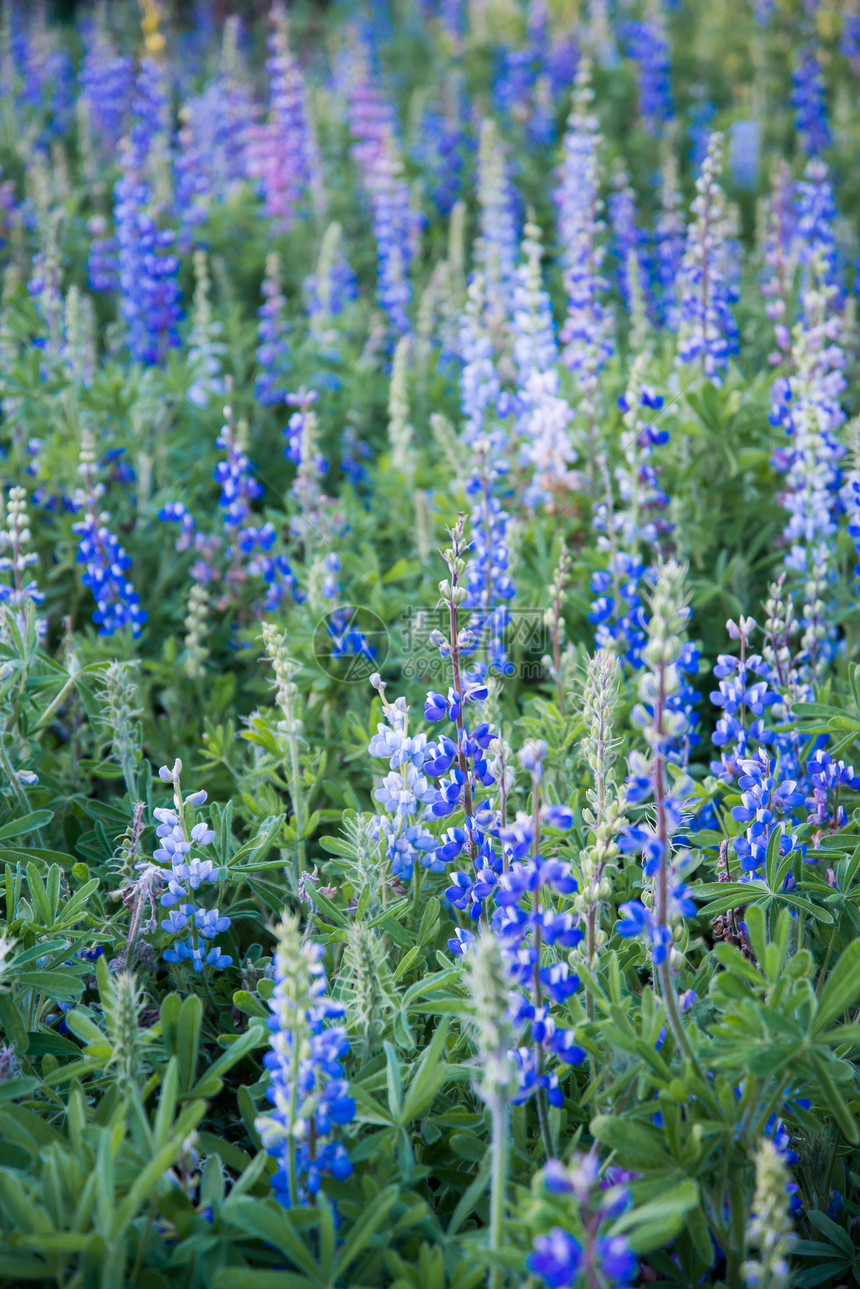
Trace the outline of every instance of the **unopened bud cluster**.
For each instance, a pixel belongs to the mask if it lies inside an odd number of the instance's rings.
[[[753,1205],[754,1215],[748,1229],[748,1244],[757,1250],[758,1256],[745,1262],[742,1269],[745,1283],[753,1289],[785,1289],[791,1276],[789,1256],[797,1240],[789,1214],[790,1194],[797,1188],[790,1180],[785,1157],[770,1138],[763,1138],[759,1145],[756,1157],[756,1184]]]

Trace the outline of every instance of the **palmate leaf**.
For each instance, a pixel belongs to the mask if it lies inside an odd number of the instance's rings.
[[[848,1232],[825,1214],[816,1210],[812,1210],[807,1213],[808,1220],[819,1232],[829,1237],[832,1243],[836,1245],[845,1253],[853,1259],[860,1254],[855,1243]]]
[[[293,1267],[306,1277],[305,1286],[325,1286],[326,1280],[319,1265],[299,1233],[293,1215],[272,1199],[262,1200],[244,1197],[228,1198],[222,1209],[222,1218],[243,1233],[277,1249],[289,1259]],[[317,1224],[319,1216],[313,1213],[313,1224]],[[224,1280],[224,1284],[239,1282]],[[216,1284],[222,1284],[221,1279],[216,1279]]]
[[[786,874],[794,862],[794,857],[790,854],[783,857],[778,870],[774,872],[774,881],[770,886],[759,880],[748,883],[731,882],[699,884],[691,888],[692,897],[711,900],[705,906],[698,910],[699,916],[711,918],[740,907],[759,907],[786,906],[805,913],[816,920],[829,925],[834,921],[832,913],[817,902],[795,891],[784,891],[779,889]]]

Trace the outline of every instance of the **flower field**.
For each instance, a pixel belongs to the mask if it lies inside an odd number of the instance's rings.
[[[416,0],[313,3],[127,0],[78,7],[5,0],[0,28],[0,1285],[82,1289],[596,1289],[860,1286],[860,773],[860,191],[860,4],[855,0]]]

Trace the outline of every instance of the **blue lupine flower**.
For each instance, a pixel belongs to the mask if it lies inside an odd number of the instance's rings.
[[[637,226],[635,195],[624,170],[620,168],[613,176],[613,191],[609,198],[608,207],[613,234],[618,283],[623,300],[635,327],[638,314],[641,321],[647,307],[650,313],[649,286],[649,274],[643,233]]]
[[[88,284],[94,292],[105,292],[115,290],[118,284],[117,239],[108,233],[108,221],[101,216],[95,216],[88,222],[87,229],[92,238],[87,262]]]
[[[739,822],[748,822],[754,819],[763,824],[768,825],[786,818],[790,810],[804,804],[804,794],[797,791],[795,782],[791,780],[777,781],[769,772],[769,759],[763,749],[759,749],[758,757],[741,759],[740,764],[744,772],[738,780],[738,786],[741,790],[742,805],[731,809],[732,818]]]
[[[255,385],[255,397],[264,406],[271,406],[285,402],[287,395],[286,375],[290,366],[287,333],[286,304],[280,281],[280,260],[276,252],[270,252],[267,258],[262,287],[263,303],[258,309],[259,324],[258,329],[259,343],[256,352],[256,359],[260,370]]]
[[[597,157],[600,140],[597,120],[591,111],[593,92],[590,86],[590,65],[584,58],[577,73],[572,110],[564,140],[564,152],[555,199],[559,212],[559,237],[564,250],[564,276],[568,299],[567,317],[561,333],[564,362],[576,375],[583,397],[585,417],[593,419],[596,414],[597,375],[613,353],[610,337],[611,318],[602,301],[608,285],[600,273],[604,254],[601,236],[604,226],[601,216]]]
[[[473,681],[482,679],[487,667],[508,675],[513,669],[504,649],[503,632],[510,619],[505,606],[515,595],[515,586],[508,570],[507,530],[509,519],[498,496],[493,494],[507,475],[508,465],[501,448],[486,437],[476,442],[470,476],[466,482],[466,493],[472,502],[471,523],[473,556],[467,567],[465,582],[468,593],[462,608],[473,611],[467,628],[475,640],[468,651],[480,647],[485,660],[472,675]]]
[[[749,757],[751,742],[759,747],[769,746],[775,739],[773,731],[766,729],[764,718],[767,708],[779,700],[779,693],[770,687],[770,669],[759,654],[747,655],[746,650],[749,633],[756,627],[753,618],[741,618],[739,625],[729,621],[726,625],[730,635],[741,641],[741,656],[719,655],[714,670],[719,689],[710,693],[711,702],[721,710],[712,741],[721,751],[719,760],[710,762],[711,771],[729,784],[740,774],[740,759]]]
[[[496,812],[485,808],[466,821],[468,830],[450,828],[436,854],[450,863],[472,843],[473,873],[457,871],[450,875],[451,883],[445,894],[450,903],[477,921],[488,904],[496,904],[489,919],[513,982],[523,991],[511,1016],[517,1023],[529,1023],[531,1042],[541,1051],[573,1066],[585,1057],[572,1031],[558,1025],[546,1004],[563,1004],[578,988],[579,982],[566,961],[541,962],[541,945],[572,949],[583,939],[572,912],[552,907],[552,898],[573,896],[578,888],[569,863],[539,855],[540,828],[544,825],[568,830],[574,819],[569,808],[545,805],[538,818],[519,812],[513,822],[503,827]],[[522,1059],[517,1103],[540,1089],[553,1103],[558,1077]],[[526,743],[519,758],[531,777],[533,793],[537,794],[547,745],[540,741]],[[473,939],[456,933],[448,947],[455,956],[469,951]]]
[[[408,735],[409,710],[403,696],[390,703],[385,697],[385,687],[376,673],[370,678],[380,695],[386,720],[379,723],[368,749],[371,756],[388,761],[390,772],[374,792],[374,797],[386,813],[375,819],[376,836],[385,843],[387,858],[392,874],[404,881],[410,881],[416,860],[422,867],[433,869],[433,856],[437,843],[424,824],[431,817],[429,808],[439,795],[423,773],[426,761],[434,757],[434,749],[428,747],[426,733]]]
[[[177,935],[185,929],[189,919],[193,920],[195,911],[194,906],[190,904],[178,904],[170,913],[168,917],[160,922],[161,928],[170,935]]]
[[[118,285],[121,313],[127,329],[127,343],[132,359],[151,365],[163,363],[170,348],[179,345],[177,326],[181,316],[178,276],[179,260],[170,249],[176,237],[172,229],[159,227],[148,171],[157,140],[167,134],[167,101],[163,70],[148,56],[140,63],[132,106],[132,125],[120,148],[121,175],[114,188],[114,214]]]
[[[214,908],[202,908],[188,899],[189,890],[198,891],[201,886],[213,885],[220,880],[220,874],[211,861],[192,854],[193,848],[207,845],[214,840],[215,834],[205,821],[191,822],[189,808],[204,804],[207,794],[203,790],[183,796],[180,785],[181,761],[177,760],[172,767],[160,767],[159,778],[173,787],[173,807],[156,807],[153,812],[157,822],[156,834],[160,844],[153,853],[153,865],[170,866],[170,875],[160,870],[167,885],[160,898],[162,906],[172,911],[159,924],[168,935],[177,936],[188,929],[192,932],[184,942],[177,941],[163,953],[164,960],[175,965],[187,959],[198,973],[208,965],[217,970],[232,965],[232,957],[222,953],[218,945],[208,949],[201,940],[209,940],[229,929],[232,920]]]
[[[131,104],[135,75],[135,61],[132,56],[118,54],[101,22],[94,18],[81,25],[85,46],[80,75],[81,94],[87,109],[88,126],[101,154],[107,158],[115,155]]]
[[[671,962],[672,927],[681,919],[694,913],[694,907],[682,879],[689,857],[684,841],[678,835],[692,784],[683,774],[670,784],[666,767],[673,761],[685,761],[685,744],[693,719],[692,702],[683,678],[686,643],[681,637],[690,615],[684,601],[684,570],[673,562],[658,567],[642,658],[645,665],[639,680],[640,701],[631,711],[631,722],[642,732],[651,753],[648,760],[636,751],[629,755],[628,802],[638,804],[654,793],[654,821],[626,827],[617,840],[621,851],[642,853],[644,879],[653,879],[654,903],[650,910],[637,900],[623,905],[617,929],[624,937],[647,935],[655,968]]]
[[[327,998],[322,947],[301,937],[297,920],[286,914],[278,930],[278,942],[274,956],[274,988],[269,1004],[270,1049],[263,1061],[271,1076],[266,1095],[273,1109],[255,1121],[265,1148],[279,1166],[270,1180],[278,1200],[287,1207],[308,1203],[318,1193],[325,1172],[342,1181],[352,1173],[352,1165],[343,1144],[330,1139],[333,1129],[353,1120],[356,1104],[350,1095],[342,1063],[350,1047],[344,1026],[327,1022],[339,1020],[346,1008]]]
[[[795,110],[795,124],[803,149],[807,156],[817,156],[832,144],[821,72],[816,50],[812,45],[800,50],[799,61],[792,74],[793,90],[790,101]]]
[[[310,338],[318,348],[321,356],[336,363],[340,358],[336,320],[357,296],[357,280],[344,252],[341,225],[331,224],[325,233],[319,255],[315,273],[305,278],[304,291]]]
[[[116,184],[114,192],[115,204],[117,282],[122,316],[127,328],[127,343],[132,360],[152,365],[163,363],[169,349],[179,345],[177,324],[181,317],[180,292],[177,278],[179,261],[170,249],[176,237],[171,229],[159,228],[149,208],[151,198],[149,187],[132,167],[133,152],[129,145],[121,148],[121,160],[124,172]]]
[[[456,71],[447,78],[441,90],[441,104],[426,108],[421,119],[415,153],[430,181],[429,191],[435,206],[441,215],[449,215],[454,205],[463,195],[466,164],[474,150],[474,141],[468,132],[469,105],[462,73]]]
[[[841,54],[849,60],[852,72],[856,74],[860,61],[860,12],[847,6],[843,9],[839,49]]]
[[[232,957],[221,953],[219,946],[215,946],[207,950],[205,945],[199,943],[195,944],[191,938],[185,941],[177,941],[172,948],[165,951],[163,955],[165,961],[176,964],[186,961],[190,962],[195,972],[201,973],[207,965],[217,970],[222,969],[232,964]]]
[[[506,327],[512,308],[518,250],[517,199],[505,153],[492,119],[487,118],[481,124],[477,169],[477,183],[479,207],[479,233],[475,247],[475,265],[483,283],[485,322],[494,338]]]
[[[501,384],[495,367],[493,345],[485,318],[484,280],[481,274],[473,274],[468,285],[466,306],[459,320],[458,333],[458,356],[462,364],[460,381],[461,409],[465,422],[463,433],[464,442],[470,446],[478,441],[485,432],[485,419],[490,409],[495,408],[501,392]]]
[[[835,760],[824,748],[818,748],[807,764],[807,773],[812,790],[805,803],[810,812],[808,821],[814,828],[836,832],[845,826],[847,819],[844,803],[839,800],[841,790],[860,791],[860,779],[854,773],[853,767],[845,764],[842,760]]]
[[[755,120],[735,121],[730,130],[729,159],[729,169],[735,183],[740,187],[746,189],[754,189],[758,182],[761,131],[759,123]]]
[[[802,288],[809,287],[813,261],[820,257],[823,267],[816,271],[822,273],[827,285],[834,288],[834,301],[841,303],[844,291],[840,270],[840,258],[835,229],[837,214],[832,185],[826,164],[819,158],[814,158],[807,163],[802,178],[796,183],[795,242],[794,253],[803,267]],[[802,299],[799,312],[803,313]]]
[[[72,525],[72,531],[79,536],[77,561],[85,566],[81,581],[92,591],[97,606],[93,618],[102,636],[109,636],[129,625],[133,638],[139,638],[148,614],[141,608],[139,596],[126,574],[132,562],[116,537],[107,526],[108,512],[100,510],[100,502],[104,492],[104,485],[96,480],[97,468],[95,453],[91,437],[85,431],[82,441],[79,470],[85,485],[75,491],[74,510],[83,513],[82,518]]]
[[[196,244],[200,244],[200,236],[197,230],[205,223],[207,215],[207,200],[211,195],[211,179],[207,157],[201,140],[198,136],[189,111],[185,106],[180,113],[180,127],[177,132],[174,153],[174,215],[179,225],[177,245],[180,252],[188,252]]]
[[[833,549],[831,540],[837,530],[837,518],[840,511],[841,460],[846,450],[836,433],[847,417],[839,398],[846,387],[844,351],[839,343],[842,321],[835,305],[838,289],[828,282],[825,255],[819,248],[809,266],[809,281],[802,294],[802,317],[792,330],[791,375],[779,378],[773,385],[771,424],[782,427],[789,439],[789,448],[774,451],[773,464],[787,479],[780,501],[790,516],[783,532],[787,548],[785,565],[804,577],[803,639],[801,643],[808,680],[815,680],[835,648],[835,629],[825,621],[824,595],[832,576]]]
[[[742,805],[731,810],[733,817],[742,822],[752,822],[744,838],[733,838],[732,845],[745,873],[760,875],[765,863],[771,835],[775,830],[780,833],[779,854],[784,855],[799,848],[797,840],[791,832],[792,824],[791,811],[805,804],[805,795],[793,780],[781,780],[767,752],[761,747],[754,757],[738,759],[742,773],[737,785],[742,789]]]
[[[18,33],[11,32],[7,56],[21,75],[22,83],[14,104],[20,129],[32,134],[34,145],[41,150],[49,147],[52,139],[67,133],[73,116],[75,100],[75,86],[74,65],[67,49],[57,47],[49,36],[42,12],[27,30],[21,27]]]
[[[235,14],[227,17],[224,23],[221,63],[217,77],[188,103],[197,138],[207,142],[205,148],[213,194],[220,201],[228,200],[240,183],[251,176],[254,164],[256,106],[248,77],[242,66],[240,51],[241,20]]]
[[[640,667],[646,617],[640,591],[647,569],[642,551],[653,559],[671,530],[664,513],[670,500],[660,485],[652,459],[655,447],[665,446],[669,433],[653,422],[650,415],[661,410],[664,400],[645,379],[649,358],[645,355],[636,358],[628,379],[628,388],[618,402],[623,418],[622,452],[625,461],[615,471],[619,495],[618,504],[610,499],[596,507],[593,523],[598,532],[597,547],[609,553],[606,570],[597,570],[589,585],[595,596],[588,619],[596,626],[595,639],[597,646],[615,652],[634,668]]]
[[[658,323],[674,333],[679,327],[679,293],[678,288],[686,234],[681,195],[678,189],[677,164],[673,154],[669,154],[663,165],[661,176],[661,204],[654,232],[651,260],[654,277],[653,295],[655,303],[655,318]]]
[[[688,156],[695,166],[701,167],[707,155],[712,133],[712,123],[716,113],[716,106],[712,101],[705,99],[693,103],[690,109],[690,119],[688,134],[691,144]]]
[[[855,575],[860,579],[860,469],[855,468],[847,472],[841,493],[841,498],[848,517],[847,530],[849,536],[854,543],[858,561],[855,565],[853,570]],[[854,590],[860,595],[860,580],[858,580]]]
[[[796,192],[790,169],[784,161],[777,169],[768,210],[768,217],[764,248],[766,276],[761,290],[766,301],[765,312],[774,322],[774,331],[777,349],[769,355],[769,362],[776,367],[784,361],[790,347],[790,307],[798,256],[801,247],[797,237]],[[808,198],[806,204],[808,226],[810,211]]]
[[[403,336],[409,329],[408,311],[411,300],[410,269],[419,222],[411,207],[409,184],[404,180],[393,107],[381,99],[371,81],[367,66],[362,66],[353,84],[350,99],[350,129],[356,141],[351,152],[362,175],[371,205],[373,228],[377,246],[377,296],[395,334]]]
[[[731,354],[737,350],[738,333],[731,306],[738,296],[732,226],[724,196],[718,180],[722,165],[722,135],[712,134],[696,185],[696,196],[690,208],[694,218],[688,229],[682,269],[678,355],[680,363],[700,363],[704,377],[719,385]]]
[[[529,1271],[541,1278],[550,1289],[570,1289],[578,1276],[582,1260],[582,1245],[571,1235],[559,1227],[554,1227],[548,1235],[538,1236],[534,1245],[535,1251],[527,1256],[526,1265]]]
[[[662,24],[659,6],[655,6],[651,16],[642,21],[629,22],[626,27],[627,45],[627,55],[639,65],[639,112],[646,130],[651,134],[660,137],[665,133],[666,123],[673,119],[674,109],[670,80],[670,57],[669,46]]]
[[[274,26],[267,38],[268,57],[265,64],[269,83],[269,120],[251,131],[248,161],[249,173],[260,182],[266,214],[278,231],[287,232],[292,227],[299,204],[312,185],[314,141],[307,106],[304,79],[300,68],[289,47],[285,10],[273,8]]]
[[[36,578],[28,575],[27,571],[39,563],[38,553],[27,549],[31,538],[25,490],[19,486],[11,486],[6,499],[5,527],[0,528],[0,574],[11,575],[10,584],[0,583],[0,603],[10,606],[17,611],[14,615],[20,630],[23,626],[22,606],[29,602],[37,606],[44,601],[44,594],[39,588]],[[47,631],[47,621],[37,619],[37,631],[41,639]]]
[[[547,1160],[541,1181],[553,1196],[571,1196],[572,1209],[570,1225],[582,1230],[585,1238],[581,1242],[568,1230],[558,1227],[534,1240],[534,1250],[526,1259],[527,1268],[542,1279],[550,1289],[573,1289],[582,1274],[591,1283],[613,1289],[629,1289],[637,1275],[638,1262],[625,1237],[605,1234],[605,1223],[617,1218],[629,1208],[631,1201],[629,1188],[600,1179],[596,1153],[576,1157],[572,1166],[563,1166],[559,1160]]]

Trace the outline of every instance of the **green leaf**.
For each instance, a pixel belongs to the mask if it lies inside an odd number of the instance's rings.
[[[396,1185],[391,1185],[381,1192],[362,1212],[360,1221],[355,1224],[341,1249],[337,1262],[336,1274],[338,1278],[344,1275],[349,1266],[369,1244],[398,1199],[399,1191]]]
[[[72,1009],[65,1017],[66,1026],[77,1037],[87,1044],[106,1044],[110,1047],[109,1040],[105,1032],[101,1030],[87,1014],[77,1009]]]
[[[298,1276],[283,1270],[271,1271],[252,1269],[245,1267],[227,1267],[216,1271],[212,1283],[215,1289],[309,1289],[309,1285],[320,1285],[324,1283],[318,1276],[311,1280],[306,1277]]]
[[[69,1253],[80,1252],[87,1248],[92,1238],[90,1234],[73,1232],[60,1232],[34,1235],[26,1235],[19,1237],[19,1243],[26,1247],[46,1253]]]
[[[813,1035],[819,1035],[842,1016],[860,997],[860,938],[852,942],[841,954],[824,987],[820,996],[813,1024]]]
[[[83,992],[84,986],[82,979],[73,975],[69,972],[58,970],[44,970],[40,971],[23,972],[18,975],[17,979],[19,983],[28,987],[42,991],[55,1000],[64,1001],[77,997]]]
[[[191,994],[184,999],[181,1005],[177,1021],[176,1040],[176,1052],[179,1060],[180,1080],[184,1090],[189,1091],[195,1075],[197,1062],[203,1010],[202,1002],[197,995]]]
[[[405,1009],[415,1000],[427,994],[440,991],[452,983],[462,979],[462,972],[460,968],[453,968],[432,975],[417,981],[404,992],[402,1004]]]
[[[331,900],[320,891],[318,887],[314,887],[313,896],[314,904],[324,911],[337,926],[348,926],[349,920],[343,911],[338,908]]]
[[[0,990],[0,1029],[8,1039],[17,1052],[23,1055],[27,1052],[29,1045],[29,1038],[23,1021],[14,1002],[9,994]]]
[[[698,1208],[699,1198],[698,1185],[691,1179],[686,1179],[656,1199],[635,1207],[624,1214],[613,1224],[612,1234],[628,1233],[628,1239],[635,1252],[642,1254],[665,1246],[680,1229],[685,1215]]]
[[[449,1239],[455,1235],[472,1212],[489,1184],[492,1168],[492,1152],[489,1147],[486,1152],[482,1163],[474,1180],[461,1197],[455,1209],[448,1227],[447,1234]]]
[[[590,1124],[591,1134],[611,1149],[617,1152],[625,1167],[653,1169],[667,1164],[669,1159],[663,1147],[663,1136],[659,1129],[633,1120],[624,1120],[614,1116],[598,1115]]]
[[[398,1056],[395,1048],[391,1043],[385,1042],[384,1047],[386,1059],[386,1076],[389,1108],[394,1121],[400,1121],[402,1108],[402,1096],[403,1078]]]
[[[28,1096],[39,1086],[39,1080],[29,1076],[10,1078],[4,1082],[0,1083],[0,1102],[9,1101],[19,1101]]]
[[[241,989],[234,992],[232,998],[233,1005],[244,1014],[252,1017],[265,1018],[269,1015],[269,1011],[255,996],[245,989]]]
[[[856,1144],[860,1138],[860,1130],[852,1113],[836,1084],[831,1077],[827,1061],[814,1051],[809,1054],[809,1058],[815,1069],[817,1075],[818,1091],[838,1122],[845,1136],[851,1144]]]
[[[27,883],[31,901],[44,926],[49,927],[53,922],[50,905],[45,887],[38,869],[34,862],[29,862],[26,869],[27,875]]]
[[[45,1262],[41,1259],[29,1258],[8,1249],[0,1252],[0,1277],[7,1285],[16,1285],[26,1281],[41,1281],[44,1285],[46,1272]]]
[[[725,943],[718,943],[714,949],[714,955],[721,965],[728,969],[732,974],[748,981],[754,985],[760,986],[764,983],[761,975],[752,964],[744,956],[736,946]]]
[[[50,940],[50,941],[41,940],[30,948],[19,953],[15,956],[10,964],[10,969],[16,969],[36,959],[47,957],[58,951],[63,952],[68,949],[70,942],[67,938]]]
[[[262,1025],[252,1024],[245,1033],[237,1036],[224,1053],[209,1067],[190,1093],[192,1097],[200,1096],[213,1097],[220,1091],[222,1078],[229,1070],[254,1049],[267,1044],[268,1037],[266,1028]]]
[[[424,1112],[448,1078],[448,1069],[446,1061],[440,1064],[447,1040],[448,1022],[442,1022],[437,1028],[432,1040],[422,1055],[415,1069],[402,1109],[401,1124],[406,1124]]]
[[[402,977],[410,968],[419,956],[421,952],[421,946],[415,945],[402,957],[392,973],[392,980],[396,981]]]
[[[79,910],[83,909],[90,897],[99,886],[99,878],[92,878],[81,887],[65,902],[60,910],[60,918],[63,925],[68,925],[77,918]]]
[[[225,1202],[221,1212],[222,1218],[246,1234],[272,1245],[290,1258],[295,1266],[304,1272],[311,1284],[320,1286],[324,1283],[315,1260],[295,1229],[287,1212],[273,1201],[263,1201],[246,1197],[231,1198]],[[216,1278],[216,1283],[221,1284],[220,1279]]]
[[[830,1238],[831,1242],[840,1248],[853,1260],[856,1250],[854,1243],[848,1233],[834,1221],[821,1212],[816,1210],[807,1211],[808,1220],[819,1231]]]
[[[10,821],[0,828],[0,841],[15,837],[29,831],[34,831],[48,825],[53,820],[53,811],[45,809],[31,812],[16,820]]]
[[[158,1149],[137,1176],[127,1194],[118,1206],[110,1226],[112,1240],[119,1238],[138,1211],[149,1198],[166,1170],[171,1166],[182,1149],[187,1138],[203,1117],[206,1110],[205,1102],[199,1101],[187,1107],[174,1126],[174,1132],[164,1147]]]

